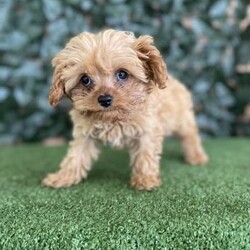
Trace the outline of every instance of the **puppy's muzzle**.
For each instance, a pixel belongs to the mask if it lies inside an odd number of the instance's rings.
[[[98,98],[98,102],[101,106],[106,108],[112,105],[113,97],[111,95],[105,94],[107,95],[100,95]]]

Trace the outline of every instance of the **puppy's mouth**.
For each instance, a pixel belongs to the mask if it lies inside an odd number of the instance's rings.
[[[106,108],[104,107],[97,107],[89,108],[85,110],[86,112],[99,113],[111,112],[115,111],[119,111],[120,109],[121,108],[111,106]]]
[[[104,114],[107,113],[111,114],[109,113],[115,113],[113,114],[117,113],[121,113],[125,111],[124,109],[116,107],[109,107],[107,108],[101,108],[97,110],[89,110],[89,112]]]
[[[104,108],[96,110],[86,110],[83,114],[88,117],[97,120],[103,120],[108,121],[106,120],[113,121],[117,121],[124,120],[128,115],[129,111],[121,108],[113,107],[107,107],[109,108]]]

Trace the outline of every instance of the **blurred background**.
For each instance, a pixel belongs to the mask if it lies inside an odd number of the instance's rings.
[[[126,0],[43,0],[39,1],[17,0],[0,0],[0,144],[9,144],[22,142],[41,141],[50,137],[70,138],[71,125],[67,112],[69,108],[68,103],[64,103],[59,107],[54,109],[48,105],[47,98],[52,76],[51,58],[62,49],[69,38],[83,31],[97,32],[101,29],[112,27],[117,29],[133,31],[136,35],[149,34],[155,38],[155,43],[165,58],[169,71],[186,84],[193,94],[197,119],[202,135],[208,137],[250,136],[250,5],[249,0],[204,0],[200,1],[184,0],[146,0],[142,1]]]

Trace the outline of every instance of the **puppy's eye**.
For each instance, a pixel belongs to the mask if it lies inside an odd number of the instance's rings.
[[[81,84],[85,86],[89,86],[93,83],[92,79],[88,76],[87,75],[83,75],[80,80]]]
[[[128,76],[128,73],[126,71],[122,70],[118,70],[116,73],[117,80],[119,81],[123,81],[127,80]]]

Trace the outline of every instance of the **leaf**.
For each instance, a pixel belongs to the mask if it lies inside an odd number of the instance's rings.
[[[207,32],[208,28],[206,24],[199,18],[193,18],[192,21],[192,28],[195,34],[200,35]]]
[[[37,61],[26,60],[21,66],[15,70],[13,76],[16,78],[26,78],[24,77],[30,78],[34,78],[38,79],[42,77],[43,75],[43,73],[41,69],[41,64]]]
[[[16,101],[19,104],[17,105],[23,106],[27,105],[31,100],[32,98],[33,97],[20,88],[16,87],[15,89],[14,87],[14,97]]]
[[[63,12],[63,9],[62,4],[60,0],[43,0],[43,10],[46,17],[49,21],[53,21],[57,19]]]
[[[215,2],[209,10],[209,16],[212,18],[217,18],[221,17],[226,14],[226,9],[228,6],[228,1],[226,0],[220,0],[216,2]]]
[[[211,86],[211,83],[205,80],[201,79],[197,81],[193,88],[193,92],[197,94],[197,95],[201,95],[206,94],[209,90]]]
[[[22,49],[28,42],[28,38],[26,34],[20,31],[16,30],[6,34],[0,34],[0,50],[7,51],[18,51]]]
[[[233,105],[235,101],[234,100],[234,99],[229,91],[225,86],[226,85],[220,82],[217,82],[215,85],[215,89],[216,95],[218,99],[218,100],[222,107],[229,107]]]
[[[1,82],[4,82],[11,76],[12,70],[10,67],[2,66],[0,66],[0,78]]]
[[[0,87],[0,102],[1,102],[5,101],[8,97],[10,93],[9,89],[5,87]]]
[[[11,0],[1,0],[0,3],[0,31],[1,31],[7,26],[10,15],[11,10],[13,5],[13,1]]]
[[[228,76],[232,76],[235,70],[234,67],[235,58],[234,57],[233,47],[230,45],[226,47],[221,60],[222,62],[222,68],[224,72],[225,76],[230,77]]]

